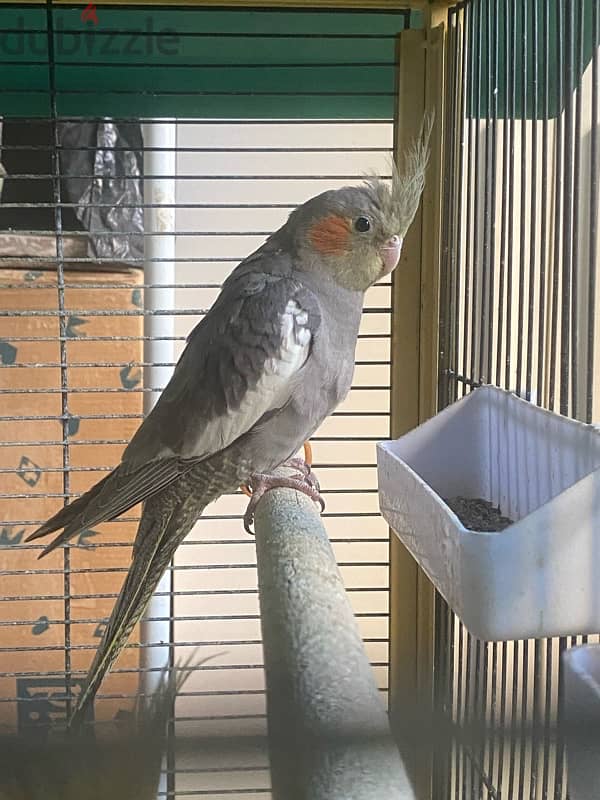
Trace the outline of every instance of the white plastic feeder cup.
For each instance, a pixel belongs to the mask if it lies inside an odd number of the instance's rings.
[[[378,444],[378,472],[380,505],[383,516],[472,634],[484,640],[504,640],[590,633],[600,631],[600,432],[594,427],[551,413],[495,387],[483,386],[466,396],[400,439]],[[467,529],[443,500],[458,496],[488,500],[515,523],[501,531],[481,533]]]

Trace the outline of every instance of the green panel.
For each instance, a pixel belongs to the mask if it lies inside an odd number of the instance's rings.
[[[554,118],[563,110],[568,97],[573,92],[592,57],[593,43],[592,8],[599,0],[510,0],[491,4],[486,0],[474,0],[468,5],[467,16],[470,21],[467,35],[469,86],[467,101],[468,116],[483,118],[494,112],[501,118]],[[580,12],[583,25],[581,57],[578,42],[579,18]],[[493,57],[495,41],[498,55],[497,80],[493,80],[495,67]],[[544,40],[547,35],[547,79],[545,81]],[[507,80],[506,69],[507,62],[509,67]],[[537,83],[533,78],[537,70]]]
[[[59,115],[162,116],[261,118],[337,117],[342,118],[392,118],[395,104],[395,39],[409,19],[416,26],[421,16],[402,11],[388,12],[211,9],[196,7],[97,7],[98,25],[81,20],[82,5],[54,9],[55,77]],[[0,8],[0,62],[0,115],[11,116],[47,115],[49,111],[46,21],[45,7]]]

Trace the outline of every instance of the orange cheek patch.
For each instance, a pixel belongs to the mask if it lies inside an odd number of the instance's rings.
[[[332,214],[325,217],[310,228],[309,235],[312,243],[316,250],[324,254],[331,255],[340,255],[348,251],[349,247],[350,222],[344,217]]]

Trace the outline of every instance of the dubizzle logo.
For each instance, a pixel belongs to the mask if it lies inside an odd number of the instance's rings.
[[[96,8],[93,3],[89,3],[86,7],[81,13],[81,21],[85,24],[91,21],[94,25],[98,25],[98,20]]]
[[[99,24],[96,4],[90,3],[74,17],[68,12],[56,14],[54,29],[54,49],[58,57],[80,54],[91,58],[97,56],[129,56],[150,58],[156,54],[169,57],[178,55],[180,47],[180,38],[175,30],[167,28],[156,29],[152,15],[135,15],[135,25],[119,28],[107,26],[107,17],[103,16],[103,26]],[[15,56],[47,56],[48,50],[47,33],[26,27],[24,16],[18,16],[13,29],[0,31],[0,55]]]

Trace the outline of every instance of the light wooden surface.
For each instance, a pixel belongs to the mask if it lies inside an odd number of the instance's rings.
[[[437,405],[437,385],[442,176],[443,107],[444,89],[445,4],[436,3],[430,9],[427,21],[437,26],[405,31],[399,37],[399,84],[396,150],[399,156],[418,132],[426,112],[436,115],[431,141],[431,153],[422,205],[405,242],[401,264],[394,276],[392,340],[392,436],[397,437],[434,415]],[[394,719],[401,719],[409,708],[431,709],[433,700],[434,593],[432,585],[396,537],[392,536],[390,548],[390,709]],[[430,756],[422,749],[415,749],[412,771],[419,800],[428,800],[431,796],[432,765]]]

